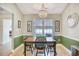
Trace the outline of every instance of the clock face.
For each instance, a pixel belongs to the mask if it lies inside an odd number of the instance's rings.
[[[69,27],[73,27],[77,25],[78,21],[78,17],[77,16],[79,15],[74,14],[69,16],[68,15],[67,22],[67,23]]]
[[[68,21],[68,25],[69,27],[73,27],[76,23],[76,20],[72,18],[69,18]]]

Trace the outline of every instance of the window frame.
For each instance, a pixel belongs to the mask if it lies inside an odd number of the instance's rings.
[[[56,24],[53,24],[55,22],[51,19],[37,19],[33,21],[39,20],[42,20],[42,26],[41,26],[37,26],[33,25],[33,34],[36,35],[35,30],[37,27],[39,27],[37,28],[41,27],[42,31],[43,31],[42,34],[45,35],[44,30],[45,29],[52,29],[52,38],[54,35],[54,29],[55,31],[54,26]],[[45,21],[46,20],[52,20],[52,25],[53,26],[46,26],[44,25]]]

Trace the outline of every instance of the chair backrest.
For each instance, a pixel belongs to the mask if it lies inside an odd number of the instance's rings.
[[[38,48],[44,47],[47,45],[41,41],[46,41],[46,38],[44,37],[36,37],[36,41],[40,41],[40,43],[35,43],[35,47],[37,48],[40,47]]]
[[[39,34],[35,36],[37,37],[35,38],[46,38],[46,36],[41,34]]]

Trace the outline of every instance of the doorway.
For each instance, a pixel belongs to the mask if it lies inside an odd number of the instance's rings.
[[[0,56],[8,56],[11,52],[13,50],[12,45],[13,41],[12,43],[12,13],[11,13],[7,11],[1,7],[0,8]]]

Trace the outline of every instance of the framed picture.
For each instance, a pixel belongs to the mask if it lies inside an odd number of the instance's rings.
[[[21,22],[22,21],[18,20],[18,28],[21,28]]]
[[[55,22],[55,32],[60,32],[60,22],[61,21],[57,20]]]
[[[32,21],[27,21],[27,32],[32,32]]]

